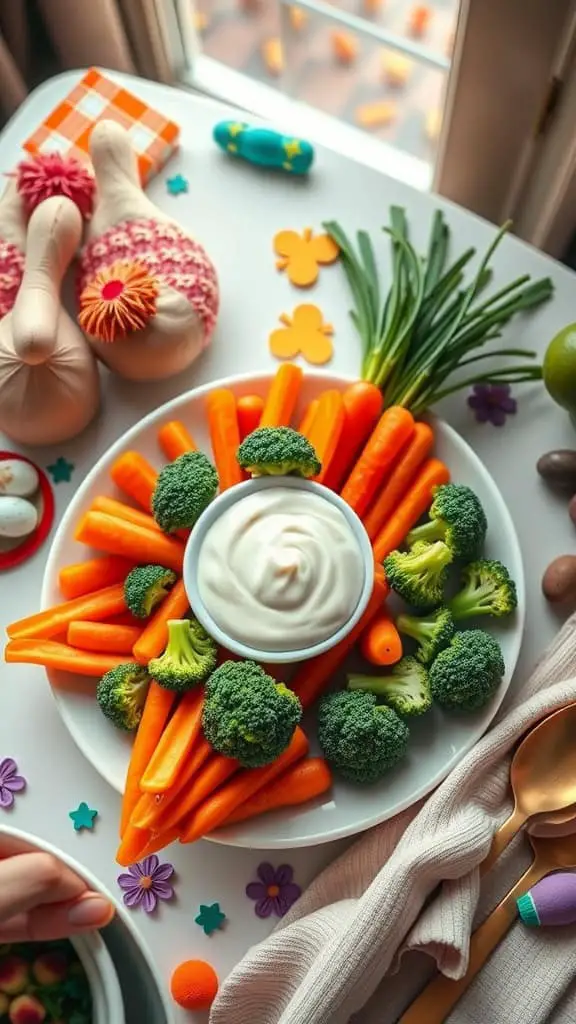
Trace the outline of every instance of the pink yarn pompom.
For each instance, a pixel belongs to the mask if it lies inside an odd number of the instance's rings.
[[[18,191],[22,196],[28,217],[42,201],[53,196],[64,196],[76,203],[84,219],[89,219],[92,213],[95,190],[95,180],[90,171],[74,158],[62,156],[58,153],[36,154],[31,159],[20,162],[16,170]]]

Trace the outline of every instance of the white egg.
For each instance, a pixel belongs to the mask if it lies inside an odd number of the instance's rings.
[[[27,497],[31,495],[39,488],[39,476],[34,466],[20,460],[12,459],[0,460],[0,495]]]
[[[0,537],[9,538],[17,538],[27,536],[36,528],[38,521],[38,513],[34,505],[26,499],[16,496],[0,496]]]

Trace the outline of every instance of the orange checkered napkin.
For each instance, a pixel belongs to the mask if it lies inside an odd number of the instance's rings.
[[[142,184],[147,183],[161,169],[178,146],[179,127],[132,94],[109,79],[93,68],[89,70],[78,84],[51,113],[25,143],[23,148],[32,155],[57,151],[63,155],[72,156],[84,163],[89,162],[89,137],[93,126],[99,120],[110,119],[119,123],[127,130],[137,155]]]

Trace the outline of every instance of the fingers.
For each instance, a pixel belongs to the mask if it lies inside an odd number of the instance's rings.
[[[63,938],[89,930],[103,927],[111,921],[114,915],[114,909],[111,903],[100,895],[87,892],[74,901],[35,907],[26,913],[20,913],[0,924],[0,943],[28,941],[45,941]]]
[[[8,857],[0,861],[0,922],[30,910],[39,905],[72,901],[77,900],[87,889],[86,884],[69,868],[50,854],[42,852],[30,852]]]

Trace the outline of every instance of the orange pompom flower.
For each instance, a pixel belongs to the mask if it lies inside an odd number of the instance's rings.
[[[113,342],[145,327],[150,318],[155,314],[158,286],[155,280],[144,266],[134,261],[118,261],[98,274],[83,290],[79,300],[80,310],[78,316],[79,325],[86,334],[105,342]]]

